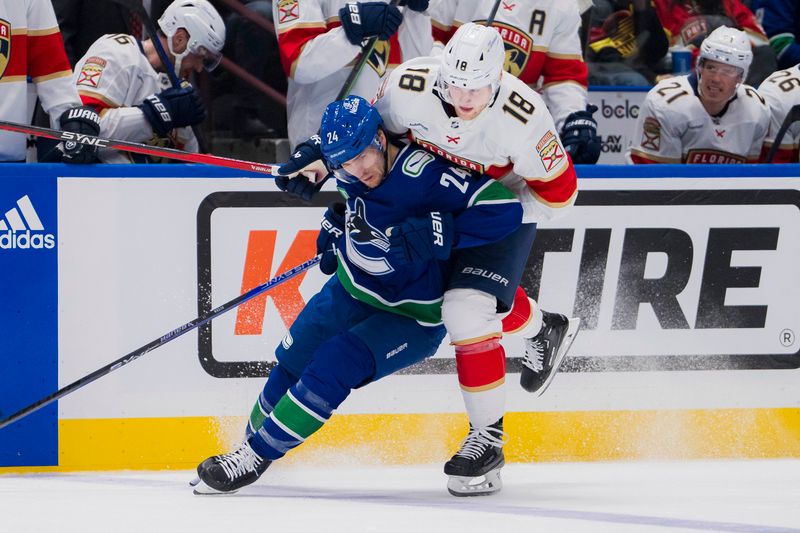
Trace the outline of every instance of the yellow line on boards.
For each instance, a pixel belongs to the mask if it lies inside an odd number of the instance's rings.
[[[800,408],[763,409],[669,410],[509,413],[505,418],[505,429],[510,437],[504,451],[508,462],[598,461],[800,457]],[[96,419],[59,420],[59,465],[51,467],[0,467],[0,474],[7,473],[126,470],[193,469],[202,459],[229,449],[242,438],[246,417],[186,417],[182,418]],[[282,460],[288,462],[326,464],[404,464],[443,463],[455,452],[466,432],[467,420],[463,414],[388,414],[384,415],[335,415],[322,429]]]

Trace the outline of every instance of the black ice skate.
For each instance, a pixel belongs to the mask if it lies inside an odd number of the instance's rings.
[[[236,449],[229,453],[211,457],[203,461],[197,468],[198,477],[189,484],[194,487],[194,494],[233,494],[239,489],[254,482],[265,472],[271,461],[263,459],[255,453],[248,443],[244,442]]]
[[[522,360],[522,369],[520,379],[520,384],[526,391],[540,395],[548,388],[564,359],[580,327],[580,318],[568,318],[564,315],[542,311],[543,315],[543,326],[540,332],[534,337],[525,339],[525,354]]]
[[[500,470],[504,465],[504,455],[502,449],[506,435],[503,430],[503,422],[502,418],[495,423],[487,427],[475,429],[471,424],[469,433],[462,443],[460,450],[444,465],[444,473],[450,476],[447,487],[449,492],[455,497],[488,495],[501,491],[502,483],[500,476]]]

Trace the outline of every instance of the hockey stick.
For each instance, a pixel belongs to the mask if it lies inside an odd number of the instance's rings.
[[[145,355],[149,352],[209,322],[224,313],[273,288],[316,265],[322,259],[320,254],[291,269],[212,310],[204,316],[198,317],[172,330],[160,337],[116,360],[24,408],[4,419],[0,420],[0,429],[79,389]]]
[[[5,130],[68,142],[74,142],[104,148],[110,148],[124,151],[149,155],[193,163],[209,164],[275,176],[277,172],[277,166],[205,154],[186,152],[174,149],[153,146],[127,141],[117,140],[88,135],[62,131],[0,120],[0,130]]]
[[[340,100],[347,96],[356,82],[376,45],[379,37],[376,36],[369,38],[362,48],[361,55],[348,76],[336,97],[336,100]],[[398,4],[399,0],[391,0],[390,5],[395,6]]]
[[[111,0],[138,15],[150,36],[150,39],[163,65],[170,80],[171,84],[174,88],[181,88],[181,82],[169,57],[158,36],[158,30],[140,0]],[[199,129],[196,125],[192,125],[191,129],[197,140],[200,151],[204,153],[208,153],[208,145]]]
[[[490,27],[492,23],[493,23],[500,5],[501,1],[502,0],[496,0],[494,5],[489,15],[486,20],[485,25]]]
[[[775,138],[766,158],[765,163],[771,163],[773,160],[779,148],[783,138],[791,125],[800,120],[800,103],[791,107],[777,133]]]

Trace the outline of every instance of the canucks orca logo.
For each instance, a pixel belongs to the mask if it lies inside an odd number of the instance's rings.
[[[373,247],[377,247],[383,256],[389,249],[389,240],[384,234],[369,223],[367,219],[366,208],[362,198],[357,198],[355,204],[355,212],[348,213],[346,229],[347,233],[346,244],[347,256],[351,262],[366,272],[376,275],[383,275],[395,271],[385,257],[372,257],[368,254]]]
[[[522,74],[530,57],[533,45],[531,39],[527,34],[508,24],[494,21],[493,25],[503,38],[506,56],[504,70],[518,77]]]
[[[10,60],[11,46],[11,31],[10,24],[7,20],[0,19],[0,79],[3,76]]]
[[[380,41],[379,39],[376,43],[367,61],[367,62],[375,71],[379,77],[383,77],[386,72],[389,62],[390,43],[387,41]]]

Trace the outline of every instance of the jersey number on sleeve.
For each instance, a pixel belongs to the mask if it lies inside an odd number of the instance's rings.
[[[662,88],[657,90],[657,93],[661,96],[665,98],[667,97],[667,93],[681,88],[680,82],[671,82]],[[666,99],[666,103],[669,104],[684,95],[689,95],[688,90],[683,89]]]
[[[440,180],[440,184],[445,187],[449,187],[450,184],[454,185],[463,195],[468,191],[468,184],[467,180],[471,178],[471,174],[466,170],[459,168],[450,168],[448,171],[442,174]],[[457,177],[451,174],[457,174]],[[462,178],[460,182],[458,178]]]
[[[405,73],[399,78],[399,87],[403,89],[410,90],[416,92],[421,92],[424,90],[426,81],[422,75],[412,74]],[[415,72],[428,73],[430,69],[426,68],[414,69],[408,68],[408,72]]]
[[[506,104],[503,105],[502,110],[511,115],[524,124],[526,124],[528,120],[523,114],[530,115],[534,112],[535,107],[532,103],[526,100],[514,90],[510,95]]]
[[[796,77],[791,77],[791,72],[787,70],[780,71],[775,74],[774,78],[768,80],[770,83],[777,84],[781,91],[785,92],[789,92],[798,87],[800,87],[800,79]]]

